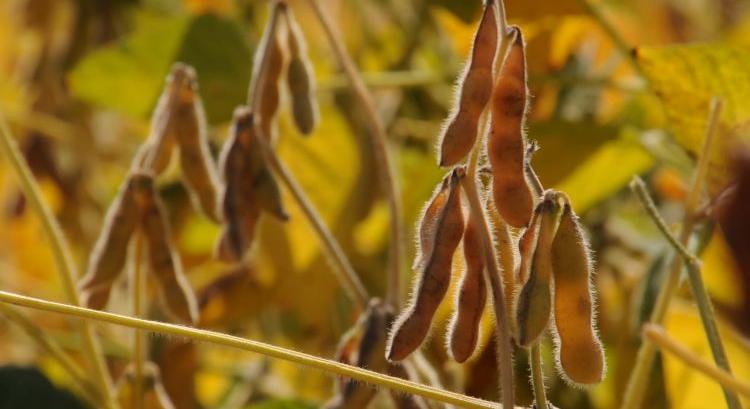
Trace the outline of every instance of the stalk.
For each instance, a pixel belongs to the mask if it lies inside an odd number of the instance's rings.
[[[532,386],[535,399],[535,407],[538,409],[547,409],[548,406],[544,381],[541,352],[540,343],[538,340],[530,348],[529,352],[531,373]]]
[[[133,354],[134,378],[134,394],[132,403],[133,409],[140,409],[144,408],[144,389],[143,385],[144,373],[144,358],[143,337],[139,330],[133,330]],[[133,315],[138,318],[143,316],[142,308],[143,304],[142,298],[144,287],[144,279],[141,265],[142,263],[142,233],[137,230],[135,240],[134,265],[131,279],[132,293],[132,305]]]
[[[74,305],[80,305],[80,298],[76,283],[78,274],[73,259],[70,247],[60,227],[51,210],[43,200],[39,187],[34,178],[13,137],[2,112],[0,112],[0,148],[8,159],[17,176],[24,194],[39,218],[50,245],[60,279],[67,301]],[[81,325],[85,353],[93,372],[94,379],[101,394],[107,403],[107,407],[115,409],[119,406],[114,399],[112,381],[104,360],[98,340],[91,325],[84,321]]]

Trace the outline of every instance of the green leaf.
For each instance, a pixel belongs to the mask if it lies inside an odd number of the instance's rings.
[[[148,116],[161,90],[164,80],[189,23],[189,19],[185,17],[173,18],[147,13],[137,13],[134,24],[135,29],[119,43],[107,46],[88,54],[73,70],[69,75],[71,90],[74,95],[90,103],[140,117]]]
[[[709,179],[714,192],[726,182],[728,175],[727,166],[738,141],[750,142],[750,48],[715,44],[695,44],[652,48],[639,48],[636,53],[638,61],[656,94],[662,101],[670,129],[676,141],[687,150],[695,154],[699,151],[704,137],[710,102],[713,96],[721,98],[724,104],[712,157],[712,167]]]
[[[641,173],[651,167],[654,161],[653,157],[646,152],[641,145],[629,138],[622,138],[608,142],[603,145],[564,180],[555,187],[568,194],[577,213],[581,214],[594,205],[607,198],[621,189],[630,181],[633,175]]]

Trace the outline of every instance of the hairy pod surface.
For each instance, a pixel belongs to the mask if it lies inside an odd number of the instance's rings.
[[[249,101],[255,112],[255,120],[260,127],[261,135],[269,141],[274,141],[276,137],[275,120],[280,104],[280,80],[284,72],[286,60],[285,51],[281,39],[284,27],[284,21],[280,18],[287,6],[282,2],[274,2],[268,22],[259,46],[255,54],[252,79],[249,95]]]
[[[225,144],[220,157],[220,166],[224,188],[220,198],[224,222],[215,253],[217,258],[229,262],[235,262],[241,260],[245,253],[251,246],[262,210],[266,210],[281,220],[287,220],[288,216],[283,205],[280,191],[260,149],[253,113],[246,107],[236,109],[229,139]]]
[[[453,166],[466,157],[476,142],[480,117],[492,94],[493,70],[493,65],[498,46],[498,24],[495,11],[496,4],[493,0],[486,5],[481,20],[474,38],[470,59],[457,88],[458,98],[453,110],[444,126],[440,140],[439,149],[439,165],[444,166]]]
[[[120,187],[119,191],[109,208],[101,231],[90,257],[86,274],[79,283],[83,304],[89,308],[100,309],[104,308],[108,301],[112,285],[122,271],[127,261],[128,245],[140,219],[140,214],[135,192],[141,189],[142,185],[151,183],[149,178],[142,174],[135,173],[130,175]]]
[[[553,276],[553,268],[551,256],[551,248],[560,220],[562,209],[557,192],[548,191],[543,200],[538,206],[539,218],[539,231],[537,240],[531,260],[530,273],[518,296],[516,311],[516,324],[518,331],[518,343],[522,346],[529,346],[540,337],[548,326],[551,314],[551,283]]]
[[[195,207],[202,210],[205,215],[216,222],[220,221],[221,215],[219,208],[218,196],[219,184],[216,172],[216,166],[209,150],[205,113],[198,92],[198,83],[194,68],[178,63],[172,69],[172,82],[177,83],[179,93],[170,122],[172,131],[176,136],[179,148],[180,162],[183,178]]]
[[[436,188],[422,211],[417,228],[418,232],[417,239],[417,250],[412,268],[416,271],[422,270],[428,260],[434,244],[437,221],[451,193],[451,179],[447,176]]]
[[[449,351],[454,360],[461,363],[466,361],[473,353],[476,348],[480,334],[480,323],[487,299],[487,289],[483,274],[485,266],[481,243],[481,238],[477,219],[474,215],[470,215],[464,234],[463,243],[464,258],[466,264],[460,286],[457,302],[457,310],[452,319],[449,334]]]
[[[287,84],[290,92],[292,107],[292,112],[295,125],[302,134],[306,135],[311,133],[317,125],[319,118],[319,109],[316,96],[315,78],[311,62],[307,53],[307,45],[303,33],[296,20],[291,9],[287,7],[285,11],[288,33],[288,46],[290,57],[287,74]]]
[[[419,270],[414,293],[409,307],[403,311],[394,325],[389,340],[386,353],[390,361],[401,361],[419,347],[427,335],[435,312],[446,294],[449,287],[451,276],[453,255],[464,233],[464,219],[461,201],[461,192],[459,184],[463,173],[458,169],[454,169],[448,177],[449,195],[434,221],[434,237],[429,241],[433,244],[427,253],[423,267]]]
[[[137,198],[142,204],[142,229],[148,253],[148,265],[160,289],[162,301],[168,313],[174,318],[184,323],[193,324],[197,322],[198,315],[197,304],[192,290],[182,270],[180,259],[173,246],[166,213],[155,189],[153,183],[137,191]]]
[[[557,335],[557,359],[560,371],[573,383],[588,385],[598,383],[603,379],[605,371],[604,351],[595,329],[594,316],[594,304],[591,286],[592,264],[588,249],[587,242],[578,220],[569,203],[566,203],[557,233],[552,245],[552,260],[554,267],[555,294],[554,298],[555,324]]]
[[[528,225],[534,206],[534,200],[525,175],[526,152],[525,139],[523,131],[527,101],[525,47],[521,31],[516,27],[511,27],[515,32],[515,39],[508,52],[492,91],[490,131],[487,152],[493,175],[492,191],[495,204],[502,218],[510,225],[517,228]]]
[[[176,142],[176,137],[171,125],[171,120],[174,108],[179,98],[181,85],[180,74],[175,72],[174,67],[165,80],[165,87],[157,103],[151,118],[151,127],[147,142],[142,145],[137,154],[135,162],[138,169],[144,169],[152,171],[156,175],[161,174],[169,165]]]

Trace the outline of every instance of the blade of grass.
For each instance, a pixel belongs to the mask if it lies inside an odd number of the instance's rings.
[[[287,361],[335,375],[349,377],[356,380],[437,401],[457,405],[465,408],[488,409],[503,409],[494,403],[390,376],[304,353],[256,341],[206,330],[142,319],[34,298],[0,290],[0,302],[92,320],[138,329],[150,332],[187,338],[192,340],[226,346],[260,354],[273,358]]]
[[[80,305],[80,298],[76,285],[77,273],[70,249],[61,229],[51,210],[44,201],[38,186],[12,135],[4,115],[0,111],[0,148],[8,159],[17,176],[24,194],[41,221],[43,228],[48,239],[65,295],[69,302],[74,305]],[[91,325],[87,322],[81,322],[86,355],[94,373],[96,383],[109,408],[117,408],[118,406],[113,396],[112,382],[103,357],[98,340]]]
[[[742,382],[736,378],[730,373],[711,364],[694,353],[668,335],[662,327],[654,324],[645,324],[643,330],[643,336],[659,347],[664,352],[671,354],[687,365],[698,371],[719,383],[725,389],[729,389],[736,393],[744,396],[750,399],[750,384]]]

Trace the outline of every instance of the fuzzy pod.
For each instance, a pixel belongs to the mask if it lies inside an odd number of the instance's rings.
[[[518,331],[517,341],[522,346],[529,346],[541,336],[548,326],[551,314],[553,268],[551,254],[551,248],[559,224],[562,208],[557,191],[547,191],[543,200],[538,206],[539,218],[539,232],[531,261],[530,272],[517,298],[516,305],[516,327]]]
[[[556,333],[556,352],[559,371],[572,383],[586,385],[599,383],[604,378],[605,370],[604,350],[595,329],[594,297],[591,286],[592,264],[587,242],[577,217],[568,202],[565,204],[559,227],[551,248],[552,261],[554,269],[554,310]]]
[[[450,284],[452,268],[452,260],[456,249],[464,233],[464,219],[461,198],[460,179],[463,174],[459,169],[454,169],[447,177],[450,181],[446,184],[449,191],[448,198],[437,215],[434,225],[434,237],[429,241],[433,244],[425,256],[424,266],[418,271],[418,275],[410,306],[404,310],[396,321],[391,332],[386,352],[389,361],[401,361],[419,347],[423,342],[430,328],[433,317],[439,305],[445,297]]]
[[[179,91],[175,101],[170,121],[171,132],[176,135],[183,178],[195,207],[199,209],[208,217],[216,222],[220,221],[221,216],[218,199],[219,184],[215,163],[209,149],[205,112],[198,91],[197,77],[194,68],[181,63],[176,63],[172,69],[172,81]]]
[[[527,104],[527,96],[525,47],[521,31],[516,27],[511,27],[515,32],[515,39],[508,52],[492,91],[490,131],[487,152],[492,171],[492,191],[495,204],[502,218],[510,225],[518,228],[528,225],[534,208],[534,199],[525,175],[526,153],[525,137],[523,129]]]
[[[182,270],[181,261],[173,246],[170,229],[166,213],[153,183],[148,186],[144,186],[137,194],[137,198],[142,204],[141,228],[143,232],[148,254],[148,266],[156,281],[161,294],[161,298],[167,312],[174,318],[183,323],[194,324],[198,321],[198,311],[195,296]]]
[[[488,201],[488,211],[492,224],[495,241],[495,249],[501,270],[505,299],[507,317],[513,317],[514,297],[518,290],[518,282],[516,279],[516,243],[510,233],[508,225],[503,221],[493,204],[492,201]],[[513,334],[515,332],[515,320],[509,320],[509,325]]]
[[[269,141],[275,141],[276,137],[275,121],[280,105],[280,80],[284,73],[286,62],[286,51],[281,40],[285,27],[281,15],[287,7],[283,2],[274,2],[269,19],[259,45],[255,53],[251,84],[249,94],[249,102],[255,111],[255,120],[260,128],[261,135]]]
[[[498,46],[498,24],[495,10],[497,6],[495,1],[488,1],[474,38],[470,59],[457,88],[457,101],[443,128],[439,146],[439,165],[444,166],[453,166],[466,157],[476,142],[480,117],[492,95],[493,75],[493,65]]]
[[[89,308],[100,309],[104,308],[108,301],[112,285],[122,271],[127,261],[128,247],[131,238],[139,223],[140,215],[136,193],[144,185],[151,183],[149,178],[142,174],[136,174],[130,175],[122,185],[116,197],[109,208],[101,231],[90,257],[87,272],[79,283],[83,304]]]
[[[477,218],[472,214],[469,218],[464,234],[463,243],[464,260],[466,266],[460,284],[457,301],[457,309],[451,321],[448,339],[449,351],[454,360],[460,363],[465,362],[475,351],[480,334],[480,324],[487,298],[487,289],[483,273],[485,268],[484,258],[482,253],[481,238]]]
[[[169,164],[176,144],[176,137],[171,125],[172,114],[180,93],[181,74],[172,70],[165,80],[165,87],[159,98],[151,118],[151,127],[147,141],[141,147],[137,153],[135,161],[136,170],[146,170],[158,175],[162,174]]]
[[[215,253],[217,258],[229,262],[239,261],[251,246],[262,210],[266,211],[283,221],[289,219],[283,203],[281,193],[260,149],[252,112],[246,107],[236,109],[229,139],[225,144],[220,157],[220,168],[224,186],[221,196],[221,204],[224,223]]]
[[[287,40],[290,58],[287,70],[287,84],[290,92],[292,107],[292,113],[295,125],[302,134],[307,135],[313,131],[319,120],[319,109],[316,94],[316,88],[314,72],[307,51],[307,45],[303,33],[296,20],[291,9],[287,6],[285,13],[288,30]]]

